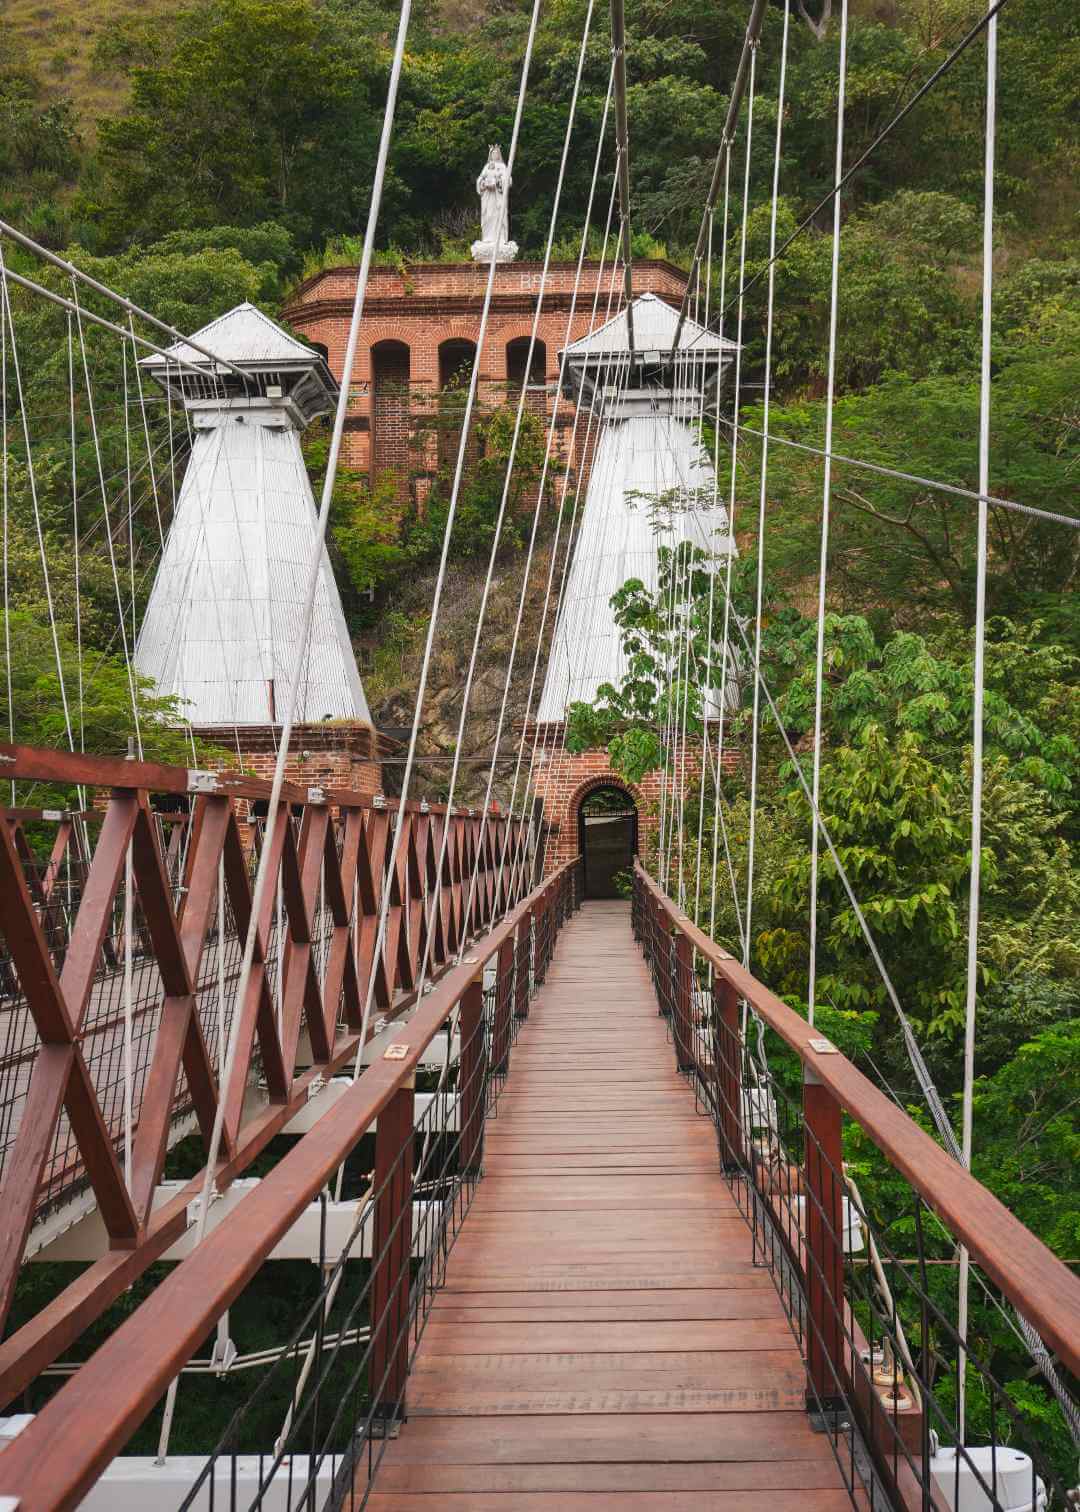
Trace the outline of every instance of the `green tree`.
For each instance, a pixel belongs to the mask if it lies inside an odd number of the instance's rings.
[[[341,10],[316,6],[308,0],[206,0],[181,13],[162,56],[134,65],[131,74],[131,109],[124,115],[100,123],[101,154],[106,176],[106,196],[101,207],[109,232],[151,241],[175,227],[213,226],[225,222],[251,226],[270,218],[306,239],[356,225],[366,205],[379,127],[379,108],[373,97],[385,74],[387,59],[371,29]]]

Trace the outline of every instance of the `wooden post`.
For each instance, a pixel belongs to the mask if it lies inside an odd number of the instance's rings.
[[[672,960],[674,949],[674,943],[667,916],[658,901],[657,906],[657,940],[658,944],[657,963],[659,990],[660,1012],[662,1016],[671,1017],[674,1004],[672,998]]]
[[[675,996],[673,1024],[677,1066],[679,1070],[690,1070],[694,1061],[693,1038],[693,969],[694,953],[692,943],[681,930],[675,938]]]
[[[369,1381],[374,1400],[373,1416],[386,1422],[405,1419],[410,1326],[409,1315],[411,1272],[414,1117],[414,1077],[398,1089],[378,1115],[375,1150],[373,1260],[370,1311],[372,1347]]]
[[[459,1104],[460,1162],[463,1175],[475,1177],[479,1175],[482,1158],[485,1103],[485,1078],[483,1020],[483,974],[482,970],[466,989],[462,997],[459,1029],[460,1037]]]
[[[533,911],[535,926],[535,978],[538,985],[543,981],[546,975],[548,959],[548,940],[550,917],[550,891],[545,888]]]
[[[497,1073],[505,1073],[509,1061],[511,1038],[511,996],[513,991],[514,941],[510,936],[504,942],[498,951],[492,1054],[493,1070]]]
[[[724,1168],[733,1170],[742,1165],[743,1151],[740,1025],[738,995],[733,986],[720,976],[715,976],[713,986],[715,1020],[714,1051],[717,1074],[718,1115]]]
[[[551,965],[552,949],[555,938],[555,888],[548,888],[543,901],[545,908],[545,927],[543,927],[543,974],[548,975],[548,969]]]
[[[524,1020],[528,1017],[529,1005],[529,979],[531,924],[532,916],[529,912],[519,921],[515,937],[515,954],[516,972],[514,988],[514,1011],[516,1018]]]
[[[833,1407],[842,1394],[844,1347],[843,1328],[844,1306],[843,1193],[841,1108],[810,1066],[804,1066],[803,1104],[805,1135],[806,1229],[807,1365],[810,1382],[808,1404]]]

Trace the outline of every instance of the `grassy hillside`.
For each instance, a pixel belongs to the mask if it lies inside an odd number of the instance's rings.
[[[0,0],[0,27],[13,56],[23,58],[40,77],[47,101],[66,99],[74,104],[82,127],[92,130],[99,115],[113,114],[125,106],[128,90],[123,68],[109,53],[122,31],[154,26],[180,9],[181,0],[73,0]]]

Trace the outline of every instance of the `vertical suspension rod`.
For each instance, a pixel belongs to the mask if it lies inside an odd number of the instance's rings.
[[[672,345],[672,355],[677,350],[688,311],[691,287],[706,246],[710,214],[714,210],[724,179],[725,166],[732,150],[737,122],[749,75],[750,58],[759,41],[767,0],[754,0],[746,31],[712,176],[706,200],[693,257],[690,265]]]
[[[631,362],[634,356],[633,295],[631,244],[629,165],[629,150],[626,97],[626,52],[624,7],[623,0],[610,0],[617,147],[617,173],[621,240],[624,264],[624,283],[629,351]]]

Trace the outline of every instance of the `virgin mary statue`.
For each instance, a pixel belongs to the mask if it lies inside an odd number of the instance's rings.
[[[481,239],[472,244],[471,253],[474,260],[480,262],[489,261],[494,254],[497,261],[510,261],[517,255],[517,244],[509,240],[509,191],[511,183],[510,173],[498,145],[491,145],[488,158],[477,180],[477,190],[481,203]]]

